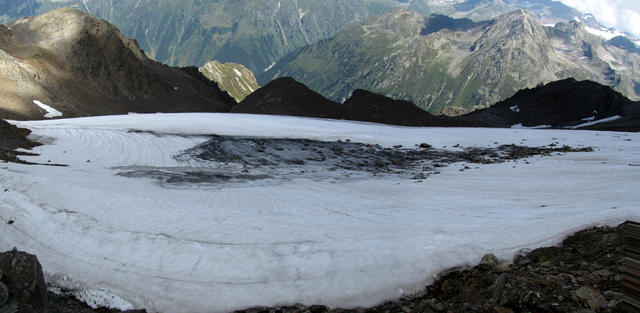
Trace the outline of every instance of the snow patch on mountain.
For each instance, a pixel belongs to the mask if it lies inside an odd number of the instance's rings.
[[[38,100],[33,100],[34,105],[35,104],[39,107],[46,111],[46,112],[43,116],[43,117],[48,118],[61,117],[63,114],[59,111],[52,107],[46,104],[45,104]]]

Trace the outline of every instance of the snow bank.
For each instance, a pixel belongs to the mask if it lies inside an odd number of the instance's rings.
[[[140,114],[134,115],[12,123],[32,129],[33,135],[50,143],[33,149],[41,156],[25,157],[30,161],[69,164],[65,167],[6,164],[0,169],[0,185],[8,190],[0,195],[0,220],[14,219],[14,224],[0,226],[0,250],[15,247],[39,255],[49,283],[78,290],[84,297],[96,296],[95,302],[122,308],[146,308],[153,312],[223,312],[257,305],[323,304],[335,307],[371,306],[388,299],[419,291],[443,269],[476,263],[488,251],[507,261],[520,249],[557,243],[570,233],[591,225],[616,224],[630,218],[640,218],[637,208],[640,168],[628,165],[640,163],[640,134],[562,130],[438,128],[399,127],[354,122],[274,116],[217,114]],[[595,152],[529,158],[530,165],[521,162],[469,166],[473,169],[458,171],[464,164],[454,164],[420,183],[396,176],[337,180],[290,179],[267,184],[251,184],[222,187],[194,185],[168,189],[149,178],[128,178],[116,175],[121,166],[196,167],[202,164],[170,157],[205,141],[210,134],[334,140],[348,138],[353,141],[410,147],[423,141],[438,147],[459,145],[486,147],[507,144],[545,145],[557,142],[574,146],[594,146]]]
[[[607,118],[605,118],[598,120],[592,120],[596,118],[591,118],[591,120],[587,122],[575,126],[569,127],[572,129],[578,129],[578,128],[590,126],[598,124],[617,120],[618,119],[623,118],[619,115],[615,115]],[[589,119],[585,119],[583,120],[587,120]]]
[[[38,100],[33,100],[34,105],[35,104],[46,111],[47,113],[44,114],[43,117],[48,118],[61,117],[63,114],[59,111],[48,105],[43,103]]]
[[[550,128],[553,126],[549,125],[541,125],[526,127],[528,126],[523,126],[522,122],[511,126],[510,128],[515,129],[543,129]]]

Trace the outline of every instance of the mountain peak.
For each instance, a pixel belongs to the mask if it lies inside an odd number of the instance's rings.
[[[242,101],[245,97],[255,91],[259,86],[256,80],[254,73],[243,65],[229,62],[225,63],[224,64],[216,60],[210,60],[203,66],[198,69],[204,76],[218,84],[222,90],[227,92],[238,102]]]
[[[62,113],[65,117],[106,114],[120,114],[130,112],[227,111],[235,102],[215,84],[205,78],[197,70],[172,68],[148,59],[135,41],[124,37],[116,27],[105,21],[80,11],[66,8],[55,10],[37,17],[22,19],[0,28],[0,81],[9,82],[0,88],[0,97],[6,100],[0,103],[0,114],[16,119],[49,117],[43,114],[43,104]]]
[[[372,30],[378,32],[382,32],[395,35],[400,34],[410,36],[419,34],[423,29],[425,22],[425,17],[421,14],[415,11],[404,8],[399,8],[385,14],[383,14],[370,20],[361,27],[368,33]]]
[[[124,53],[131,54],[139,60],[146,61],[148,60],[145,54],[139,47],[135,40],[124,37],[116,27],[108,22],[79,10],[68,8],[60,8],[35,17],[16,21],[8,26],[16,36],[25,43],[49,49],[63,60],[73,59],[77,62],[78,54],[88,46],[97,46],[104,54],[111,50],[115,53]]]
[[[501,15],[495,18],[496,23],[510,23],[515,22],[522,23],[526,22],[527,23],[533,23],[538,24],[536,18],[526,9],[521,8]]]

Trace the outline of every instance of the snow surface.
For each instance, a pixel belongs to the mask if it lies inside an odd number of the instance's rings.
[[[557,243],[571,233],[593,225],[614,225],[628,219],[639,219],[640,188],[640,168],[629,165],[640,163],[640,134],[566,130],[398,127],[356,122],[290,117],[232,114],[141,114],[11,123],[31,129],[35,138],[47,143],[34,149],[41,156],[23,157],[29,161],[70,165],[65,167],[4,163],[0,168],[0,186],[8,190],[0,195],[0,250],[16,247],[38,255],[49,283],[77,290],[83,297],[118,308],[146,308],[151,312],[222,312],[258,305],[323,304],[333,307],[369,306],[423,289],[442,270],[456,266],[476,264],[485,253],[493,253],[503,260],[510,260],[519,250]],[[204,142],[210,134],[277,138],[342,139],[388,146],[400,144],[408,148],[423,141],[435,146],[490,147],[512,143],[537,146],[555,143],[595,147],[595,151],[528,158],[529,164],[518,162],[469,166],[473,169],[459,171],[465,164],[452,164],[418,184],[415,180],[392,176],[337,180],[292,179],[269,183],[251,183],[228,186],[187,185],[174,188],[164,187],[151,178],[130,178],[116,175],[122,166],[197,167],[199,163],[171,158],[179,152]]]
[[[528,127],[527,126],[523,126],[522,123],[518,123],[511,126],[510,128],[515,129],[543,129],[550,128],[553,126],[549,125],[540,125]]]
[[[590,121],[571,127],[573,129],[594,125],[607,122],[614,121],[618,119],[623,118],[619,115],[614,115],[616,116],[613,116],[605,118],[599,120],[595,120],[591,119]]]
[[[63,114],[59,111],[48,105],[43,103],[38,100],[33,100],[34,105],[35,104],[46,111],[47,113],[44,114],[43,117],[48,118],[61,117]]]
[[[519,113],[520,111],[520,109],[518,105],[513,105],[515,106],[511,106],[510,109],[512,111],[516,113]]]
[[[585,30],[586,31],[592,34],[603,38],[607,40],[609,40],[615,37],[620,36],[625,36],[625,34],[617,30],[597,29],[588,26],[584,26]]]

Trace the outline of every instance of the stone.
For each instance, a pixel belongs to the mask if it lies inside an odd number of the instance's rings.
[[[480,265],[486,265],[491,267],[495,267],[497,265],[501,263],[495,255],[491,254],[485,254],[482,258],[480,262]]]
[[[320,305],[313,305],[309,307],[308,310],[311,313],[324,313],[329,311],[327,307]]]
[[[494,283],[492,299],[495,301],[499,298],[506,281],[507,275],[508,274],[504,273],[497,278],[495,283]]]
[[[15,250],[0,253],[0,269],[3,273],[3,284],[9,289],[11,297],[7,300],[16,302],[25,307],[32,310],[25,309],[24,311],[40,312],[44,313],[49,311],[49,307],[47,294],[47,290],[41,266],[37,258],[33,255]]]
[[[605,298],[599,291],[594,288],[590,286],[581,286],[576,292],[576,296],[581,299],[586,301],[590,308],[596,310],[600,308],[608,307],[608,302]]]
[[[420,180],[426,179],[426,175],[423,173],[419,173],[415,175],[414,174],[413,179]]]
[[[1,282],[0,283],[0,306],[4,305],[7,301],[9,297],[9,291],[5,284]]]
[[[515,312],[511,309],[507,307],[501,306],[496,306],[493,308],[493,312],[498,313],[513,313]]]

